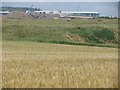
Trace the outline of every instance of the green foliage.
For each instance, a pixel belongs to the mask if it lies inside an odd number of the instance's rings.
[[[23,7],[2,7],[2,11],[27,11],[25,10],[37,11],[38,10],[39,11],[41,9],[35,8]]]
[[[95,19],[93,21],[93,19],[89,21],[90,20],[77,19],[73,19],[68,22],[68,21],[61,19],[60,20],[44,19],[36,20],[38,19],[32,20],[21,20],[13,19],[9,19],[5,21],[3,21],[2,32],[3,40],[7,40],[26,41],[43,42],[55,43],[60,44],[80,45],[100,46],[109,46],[115,44],[117,44],[116,38],[115,32],[117,32],[118,31],[113,31],[112,28],[108,28],[108,26],[104,27],[100,26],[98,28],[98,25],[92,25],[97,22],[99,21]],[[90,22],[94,23],[89,26]],[[102,44],[104,45],[99,45]],[[103,22],[102,20],[101,22]],[[85,42],[82,42],[83,41]]]
[[[111,42],[112,44],[115,40],[115,36],[114,32],[106,28],[100,27],[96,27],[92,28],[86,28],[71,30],[72,35],[73,34],[77,34],[83,37],[84,37],[84,39],[88,42],[101,43]]]
[[[115,36],[114,32],[105,28],[101,28],[100,30],[95,30],[94,33],[95,37],[99,38],[97,39],[101,39],[105,41],[109,40],[107,41],[115,40]]]

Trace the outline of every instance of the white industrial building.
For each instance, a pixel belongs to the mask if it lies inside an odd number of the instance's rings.
[[[61,18],[67,18],[76,17],[81,18],[81,17],[85,18],[89,18],[98,17],[100,16],[100,13],[98,12],[80,12],[76,11],[78,12],[72,11],[34,11],[34,13],[42,15],[40,14],[45,14],[49,15],[47,14],[52,15],[56,14],[60,15]],[[27,10],[26,13],[28,12]]]
[[[11,13],[8,11],[0,11],[0,15],[5,15]]]
[[[100,16],[99,12],[62,12],[63,17],[77,17],[81,16],[86,17],[99,17]]]

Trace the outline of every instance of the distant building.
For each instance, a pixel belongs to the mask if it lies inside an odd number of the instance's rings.
[[[0,15],[6,15],[10,13],[9,11],[0,11]]]
[[[38,14],[42,15],[40,14],[45,15],[45,14],[52,15],[56,14],[60,15],[61,18],[73,18],[71,17],[80,18],[88,18],[99,17],[100,15],[100,13],[98,12],[78,12],[64,11],[34,11],[34,13]]]
[[[99,12],[60,12],[62,13],[62,17],[77,17],[80,18],[78,17],[88,18],[99,17],[100,16]]]

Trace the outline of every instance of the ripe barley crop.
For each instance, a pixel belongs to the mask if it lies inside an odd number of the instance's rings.
[[[118,64],[117,66],[118,61],[117,48],[94,47],[86,46],[77,46],[67,45],[53,44],[26,42],[6,41],[4,41],[3,44],[3,87],[9,88],[10,87],[20,87],[24,88],[28,87],[37,88],[54,88],[84,88],[115,88],[119,86],[117,86],[117,82]]]

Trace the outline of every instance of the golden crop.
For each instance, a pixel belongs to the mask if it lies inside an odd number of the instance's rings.
[[[15,87],[24,88],[30,87],[35,88],[116,88],[118,87],[118,83],[117,79],[118,75],[118,53],[117,48],[96,47],[84,46],[78,46],[66,45],[54,44],[40,43],[30,42],[4,41],[3,44],[3,63],[2,67],[3,75],[3,87],[11,88]]]

